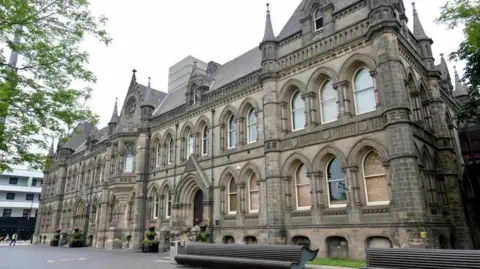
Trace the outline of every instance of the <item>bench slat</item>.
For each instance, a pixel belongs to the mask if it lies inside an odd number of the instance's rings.
[[[176,255],[175,259],[178,264],[184,265],[203,266],[207,266],[210,268],[220,269],[224,268],[229,269],[243,269],[247,268],[254,269],[264,269],[268,268],[275,269],[291,268],[296,265],[289,262],[276,261],[264,260],[259,260],[243,258],[233,258],[213,256],[189,255]]]

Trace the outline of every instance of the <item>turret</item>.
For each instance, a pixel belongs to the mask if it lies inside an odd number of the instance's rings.
[[[112,135],[115,129],[115,128],[119,121],[119,118],[117,104],[118,99],[116,98],[115,102],[114,107],[111,118],[108,124],[109,129],[108,130],[108,134],[111,135]]]
[[[262,52],[262,72],[261,79],[277,75],[276,74],[276,38],[273,29],[272,25],[270,12],[269,8],[269,4],[267,3],[266,23],[265,26],[264,37],[262,41],[259,46],[259,47]]]
[[[460,102],[464,102],[467,97],[468,94],[465,86],[460,78],[455,66],[454,65],[455,83],[455,89],[453,92],[453,96]]]
[[[150,122],[155,106],[154,99],[152,95],[152,90],[150,86],[150,77],[149,79],[149,87],[146,89],[144,97],[142,102],[140,106],[141,110],[141,127],[144,128],[149,128],[150,126]]]
[[[418,45],[420,49],[420,53],[424,59],[425,66],[429,69],[434,69],[434,59],[432,53],[432,48],[433,40],[427,36],[420,21],[418,13],[415,6],[415,2],[412,2],[413,14],[413,33],[418,42]]]

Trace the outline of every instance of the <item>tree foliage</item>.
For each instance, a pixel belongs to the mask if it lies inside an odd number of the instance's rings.
[[[93,36],[102,44],[108,45],[111,40],[104,28],[107,20],[104,16],[94,16],[90,10],[89,0],[0,0],[0,118],[7,119],[5,124],[0,123],[0,171],[8,170],[17,165],[27,164],[36,169],[41,169],[45,163],[46,157],[44,153],[35,153],[32,149],[41,149],[45,153],[48,148],[47,138],[62,136],[80,121],[97,122],[99,118],[84,105],[93,90],[89,87],[72,87],[73,82],[88,85],[96,81],[94,74],[86,68],[89,55],[79,47],[86,36]],[[9,55],[12,50],[18,52],[19,58],[15,68],[9,64]],[[15,36],[20,37],[20,42],[15,42]]]
[[[458,50],[451,53],[449,58],[452,60],[462,60],[466,62],[466,66],[464,70],[464,75],[462,79],[467,84],[468,94],[466,101],[461,104],[456,116],[457,120],[462,124],[469,121],[480,122],[480,68],[480,0],[449,0],[442,8],[441,13],[437,21],[448,26],[448,28],[453,29],[463,25],[464,39],[461,43]]]

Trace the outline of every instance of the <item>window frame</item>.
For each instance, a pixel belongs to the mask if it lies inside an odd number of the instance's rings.
[[[15,200],[16,194],[15,192],[8,192],[6,193],[6,197],[5,199],[10,201],[11,200]],[[9,198],[10,197],[12,198]]]
[[[30,209],[25,209],[24,207],[22,214],[22,218],[28,218],[29,213]]]
[[[186,142],[186,146],[187,150],[186,151],[186,159],[188,159],[194,152],[194,138],[191,130],[189,130],[188,134],[187,132]]]
[[[228,149],[232,149],[236,147],[237,141],[237,129],[235,120],[234,115],[232,115],[228,118],[227,123],[227,147]],[[231,138],[234,138],[235,141],[231,141],[234,140]],[[231,143],[234,142],[234,144]]]
[[[329,79],[326,79],[322,84],[320,88],[319,94],[320,98],[320,119],[322,124],[324,124],[337,121],[338,119],[339,108],[338,103],[338,93],[333,86],[333,80]],[[335,119],[326,121],[324,119],[324,110],[323,112],[324,107],[324,103],[326,103],[333,100],[335,100],[337,115],[337,116]],[[332,85],[332,90],[336,93],[336,97],[331,99],[325,100],[323,100],[322,95],[323,90],[327,87],[325,86],[330,82]]]
[[[133,151],[133,147],[134,147],[133,143],[129,142],[130,143],[125,143],[125,153],[123,171],[125,173],[132,173],[134,169],[134,164]],[[131,170],[128,170],[126,169],[128,160],[130,157],[131,163]],[[130,151],[128,150],[129,148],[129,146],[131,146]]]
[[[323,30],[324,23],[323,20],[324,16],[323,15],[323,11],[322,13],[321,8],[317,8],[313,13],[313,20],[314,28],[314,32],[317,32]],[[317,28],[317,21],[321,19],[322,20],[321,23],[321,27],[319,28]],[[319,11],[321,15],[322,16],[317,17],[317,12]]]
[[[2,217],[11,217],[12,211],[12,209],[10,208],[3,208]],[[9,212],[7,215],[6,212]]]
[[[258,119],[256,113],[256,111],[254,107],[251,107],[247,112],[247,144],[249,144],[257,142],[258,138]],[[256,136],[254,140],[252,139],[251,134],[251,130],[255,130],[255,132]],[[250,120],[250,116],[252,113],[254,120],[255,118],[255,122],[253,124]]]
[[[336,160],[340,162],[341,163],[336,157],[332,157],[327,163],[325,171],[327,172],[326,174],[327,194],[328,204],[329,208],[337,208],[346,207],[348,204],[348,188],[345,176],[345,174],[342,175],[344,175],[343,179],[336,179],[330,180],[330,176],[329,178],[330,173],[329,168],[332,162]],[[330,182],[338,182],[343,180],[345,183],[346,188],[345,188],[347,195],[346,203],[339,204],[333,203],[331,203],[330,194]]]
[[[299,169],[301,169],[301,166],[305,166],[306,169],[306,167],[304,163],[300,163],[295,169],[294,171],[295,175],[294,174],[295,193],[295,197],[296,201],[295,202],[296,206],[296,210],[300,210],[298,211],[305,210],[310,210],[312,205],[311,203],[310,206],[299,206],[299,186],[304,186],[309,185],[311,191],[311,182],[310,182],[307,184],[298,184],[298,181],[297,183]],[[311,196],[310,199],[311,201]]]
[[[170,165],[174,163],[174,142],[173,137],[171,137],[168,142],[167,151],[167,164]]]
[[[155,191],[155,193],[153,197],[155,199],[151,202],[153,202],[153,219],[158,219],[159,215],[159,196],[157,191]]]
[[[162,147],[161,146],[161,142],[159,141],[156,147],[156,161],[155,165],[157,168],[161,166],[161,151]]]
[[[29,193],[27,193],[25,199],[28,201],[34,201],[35,197],[35,194]],[[32,199],[27,199],[30,197],[32,197]]]
[[[205,123],[204,126],[202,129],[202,134],[201,136],[202,140],[202,144],[201,155],[203,156],[207,156],[208,154],[208,146],[209,142],[208,127]]]
[[[298,90],[297,90],[292,95],[290,99],[290,112],[291,124],[291,128],[292,132],[301,131],[301,130],[305,130],[306,121],[305,108],[305,101],[301,98],[302,92]],[[295,115],[297,112],[298,114],[300,110],[303,110],[304,123],[303,127],[296,129],[295,128]],[[294,100],[297,95],[302,100],[303,104],[303,108],[294,110]]]
[[[9,185],[18,185],[18,178],[12,177],[10,177],[9,180]]]
[[[172,203],[171,199],[172,197],[169,190],[166,192],[165,198],[166,196],[165,203],[166,206],[165,211],[165,219],[170,219],[171,217],[171,207]]]
[[[354,73],[352,79],[352,86],[354,103],[355,111],[355,115],[360,115],[376,111],[377,109],[377,98],[375,92],[376,87],[375,84],[374,78],[370,75],[371,70],[364,66],[360,66]],[[357,92],[362,92],[372,90],[374,94],[375,109],[369,110],[362,112],[358,112],[358,107],[357,100],[356,95],[357,97]],[[359,90],[359,91],[356,90],[356,79],[358,75],[362,70],[366,70],[368,73],[372,81],[372,87]]]
[[[362,174],[364,187],[365,201],[367,206],[386,205],[390,204],[390,200],[391,198],[389,196],[389,200],[385,201],[371,202],[368,201],[368,193],[367,184],[366,182],[367,178],[365,175],[365,161],[367,156],[372,152],[376,154],[381,158],[380,154],[374,150],[370,150],[363,156],[362,161]],[[388,188],[388,179],[387,174],[388,172],[386,168],[384,168],[385,172],[384,176],[387,184],[387,191],[389,191]],[[377,174],[373,175],[369,175],[368,177],[372,178],[373,177],[378,177],[383,175],[381,174]],[[390,196],[390,194],[387,195]]]
[[[228,213],[229,215],[233,215],[237,214],[238,210],[238,191],[236,188],[234,192],[231,192],[230,189],[232,183],[233,183],[235,188],[237,187],[235,183],[235,180],[232,176],[228,182],[228,199],[227,203],[228,207]],[[231,195],[235,195],[236,201],[237,199],[236,207],[237,207],[235,211],[231,211]]]
[[[252,193],[258,193],[259,206],[260,208],[260,189],[258,186],[258,181],[257,176],[253,171],[248,179],[248,212],[251,213],[258,213],[260,209],[252,209],[252,202],[251,204],[252,198]],[[251,185],[251,181],[253,176],[255,176],[255,181],[258,189],[252,190]]]

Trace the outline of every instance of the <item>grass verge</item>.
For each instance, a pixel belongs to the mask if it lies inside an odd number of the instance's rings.
[[[347,259],[331,258],[318,258],[310,262],[308,262],[308,264],[319,265],[332,266],[345,267],[356,268],[365,267],[366,265],[365,261],[361,260],[351,260]]]

